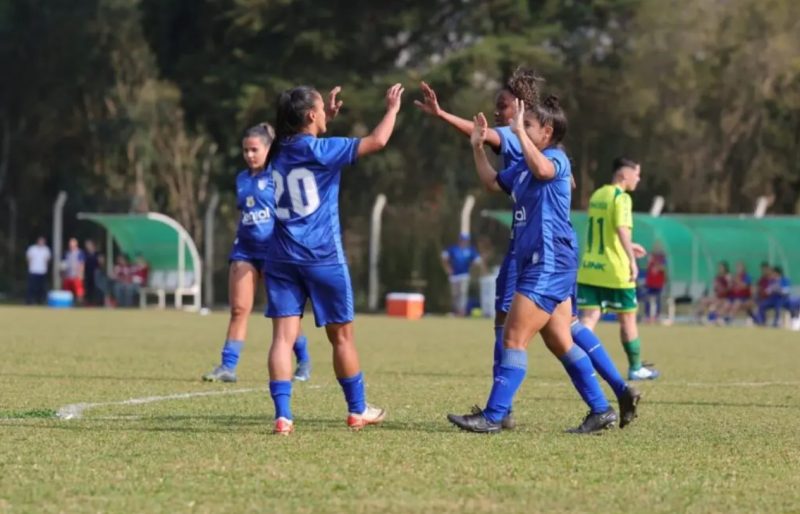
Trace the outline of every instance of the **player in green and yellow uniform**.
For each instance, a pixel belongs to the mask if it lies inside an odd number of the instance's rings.
[[[636,281],[638,274],[637,258],[645,255],[644,249],[632,241],[633,222],[631,196],[627,193],[634,190],[640,180],[640,165],[630,159],[618,158],[613,163],[614,173],[612,183],[596,190],[589,199],[588,226],[582,246],[583,252],[578,277],[578,304],[583,313],[581,321],[589,330],[594,330],[603,310],[616,312],[620,321],[622,343],[629,360],[628,380],[644,380],[658,378],[659,372],[651,367],[643,366],[640,355],[640,343],[636,318],[638,307],[636,296]]]

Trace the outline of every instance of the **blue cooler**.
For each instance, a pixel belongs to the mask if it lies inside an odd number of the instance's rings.
[[[73,306],[74,300],[72,292],[64,290],[53,290],[48,292],[47,302],[48,306],[54,308],[69,308]]]

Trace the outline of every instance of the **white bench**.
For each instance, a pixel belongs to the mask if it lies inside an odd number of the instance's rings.
[[[151,270],[149,274],[147,286],[140,288],[139,296],[140,300],[140,307],[146,307],[148,295],[153,295],[157,297],[158,307],[163,310],[166,306],[166,295],[170,294],[174,295],[175,308],[183,308],[183,296],[194,296],[193,308],[200,310],[200,287],[196,280],[193,271],[185,271],[183,277],[183,285],[179,288],[179,272],[176,270]]]

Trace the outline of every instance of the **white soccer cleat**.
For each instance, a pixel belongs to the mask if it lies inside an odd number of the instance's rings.
[[[628,374],[628,378],[630,381],[653,380],[660,376],[660,372],[657,370],[651,367],[642,366],[639,370],[629,370]]]
[[[273,434],[278,435],[282,435],[287,436],[291,434],[294,430],[294,426],[293,421],[288,419],[284,417],[280,417],[275,420],[275,425],[273,430]]]
[[[383,409],[367,404],[366,409],[361,414],[351,413],[348,415],[347,422],[348,427],[356,431],[363,429],[365,426],[379,424],[385,419],[386,411]]]

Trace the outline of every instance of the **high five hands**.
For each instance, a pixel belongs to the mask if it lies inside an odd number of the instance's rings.
[[[520,133],[524,131],[524,123],[525,105],[523,101],[517,98],[515,98],[513,106],[513,114],[510,120],[509,124],[511,131],[519,137]]]
[[[423,101],[415,100],[414,103],[419,109],[428,114],[434,116],[439,116],[442,111],[438,103],[438,100],[435,92],[428,84],[423,81],[420,85],[421,90],[423,94]]]
[[[482,112],[473,117],[473,129],[470,137],[470,141],[473,147],[482,147],[486,140],[488,128],[488,123],[486,118]]]
[[[404,91],[402,84],[396,83],[387,90],[386,97],[386,103],[387,111],[392,111],[396,112],[399,111],[401,104],[401,98]]]
[[[343,105],[343,101],[337,99],[337,96],[342,90],[341,86],[336,86],[328,93],[328,101],[324,108],[328,119],[335,119]],[[404,89],[400,83],[396,83],[387,90],[386,97],[387,110],[391,110],[398,111],[401,104],[401,99]]]
[[[336,95],[340,93],[342,88],[339,86],[335,86],[329,93],[329,98],[328,103],[325,108],[326,116],[330,119],[334,119],[338,114],[344,102],[340,100],[337,101]]]

